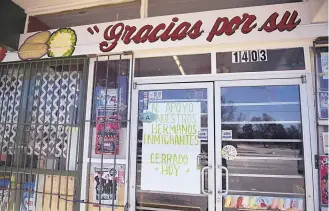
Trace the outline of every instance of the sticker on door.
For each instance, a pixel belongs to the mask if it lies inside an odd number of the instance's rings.
[[[222,140],[232,140],[232,130],[222,130]]]
[[[222,157],[227,160],[233,160],[235,159],[237,155],[237,151],[235,147],[231,145],[227,145],[223,147],[222,150]]]

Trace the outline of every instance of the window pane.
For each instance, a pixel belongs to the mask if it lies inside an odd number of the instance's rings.
[[[232,121],[250,121],[265,120],[269,121],[270,120],[274,121],[278,120],[285,121],[301,121],[300,111],[300,107],[297,103],[297,105],[265,105],[243,106],[222,106],[222,110],[224,110],[227,112],[223,112],[222,120],[223,122]]]
[[[249,87],[230,87],[221,89],[222,95],[221,99],[222,103],[228,104],[243,103],[260,103],[283,102],[287,102],[295,103],[299,104],[299,86],[251,86]]]
[[[301,124],[223,124],[222,126],[222,130],[232,130],[232,138],[235,139],[301,139],[302,137],[302,133]]]
[[[135,73],[135,77],[161,76],[178,75],[206,74],[211,73],[211,59],[210,54],[200,54],[196,55],[192,55],[172,56],[161,57],[145,58],[136,59]]]
[[[159,209],[178,210],[206,210],[208,203],[207,197],[202,194],[198,186],[201,182],[200,171],[203,167],[208,165],[208,142],[207,138],[203,139],[196,145],[192,146],[170,142],[178,138],[190,137],[190,135],[185,135],[187,127],[192,126],[197,130],[189,132],[193,137],[201,130],[208,131],[207,125],[208,115],[208,100],[207,89],[203,88],[191,88],[187,89],[175,89],[139,90],[139,112],[138,133],[136,189],[136,195],[137,205],[140,210],[155,210]],[[196,162],[191,165],[197,165],[197,168],[192,170],[188,169],[188,176],[185,169],[188,164],[182,164],[173,179],[165,167],[171,165],[164,164],[163,161],[152,162],[152,153],[160,153],[162,157],[166,154],[170,155],[174,155],[182,153],[187,153],[189,158],[189,162]],[[151,112],[156,115],[156,119],[152,122],[142,121],[143,115]],[[195,113],[191,114],[191,110],[183,110],[184,105],[192,105]],[[208,178],[205,174],[205,188],[208,189]],[[176,185],[179,179],[179,185],[186,187],[182,189]],[[175,106],[176,109],[170,110],[171,106]],[[159,187],[160,184],[168,184],[165,186]],[[188,183],[194,184],[188,188]],[[174,190],[173,185],[179,189]],[[183,180],[187,184],[181,184]],[[156,177],[156,181],[151,179]],[[191,188],[196,188],[192,192]],[[189,177],[187,181],[186,177]]]
[[[217,53],[216,59],[217,63],[217,73],[223,73],[246,72],[250,72],[269,71],[292,70],[304,70],[305,68],[304,53],[303,48],[294,48],[290,49],[277,49],[267,50],[267,61],[249,62],[240,62],[232,63],[232,52],[221,52]]]
[[[237,190],[251,191],[262,192],[285,193],[304,194],[305,192],[304,178],[269,178],[247,177],[236,177],[231,176],[229,181],[230,186],[229,187],[231,192],[235,192]]]
[[[236,159],[232,160],[222,160],[224,166],[228,166],[227,167],[230,173],[239,174],[252,174],[275,175],[304,175],[303,154],[302,143],[286,143],[264,142],[224,142],[223,147],[226,145],[230,145],[234,146],[237,150],[237,155]]]
[[[227,87],[221,88],[221,108],[222,130],[232,130],[232,139],[301,139],[302,135],[301,124],[301,115],[299,93],[299,86],[288,85],[290,86],[260,86],[238,87]]]

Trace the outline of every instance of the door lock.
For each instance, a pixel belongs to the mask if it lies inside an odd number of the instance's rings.
[[[208,154],[204,153],[202,153],[198,155],[197,158],[197,165],[200,166],[207,166],[208,164]]]

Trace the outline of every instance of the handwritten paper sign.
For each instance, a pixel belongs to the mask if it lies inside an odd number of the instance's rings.
[[[142,167],[141,178],[141,189],[144,190],[198,194],[200,193],[200,171],[197,165],[197,157],[200,152],[200,141],[198,138],[198,132],[201,126],[201,102],[160,102],[158,103],[149,103],[147,112],[151,112],[157,115],[156,121],[150,122],[144,122],[143,127]]]

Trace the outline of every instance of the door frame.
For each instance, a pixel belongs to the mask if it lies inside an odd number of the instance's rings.
[[[136,185],[137,163],[137,145],[138,139],[137,135],[138,131],[138,116],[139,91],[148,90],[176,89],[181,89],[206,88],[207,92],[208,120],[208,166],[213,167],[208,170],[208,187],[211,193],[208,197],[208,210],[210,211],[215,210],[214,201],[215,186],[210,186],[209,184],[215,184],[215,180],[214,169],[215,165],[214,156],[214,148],[215,150],[214,141],[214,112],[213,89],[213,85],[212,81],[207,83],[186,83],[164,84],[154,84],[138,85],[132,90],[131,123],[131,129],[130,154],[130,178],[131,178],[129,190],[129,201],[130,205],[129,210],[134,211],[136,210]],[[189,195],[188,193],[183,195]]]
[[[224,87],[258,86],[273,85],[298,85],[300,94],[301,118],[303,139],[302,141],[303,145],[305,173],[304,172],[305,188],[305,206],[306,210],[312,210],[314,207],[314,202],[313,177],[312,172],[305,168],[312,166],[312,155],[311,144],[310,123],[307,92],[307,81],[306,77],[299,77],[301,78],[279,79],[272,79],[250,80],[240,80],[238,84],[236,81],[216,81],[214,93],[215,93],[215,105],[221,105],[221,88]],[[218,194],[222,191],[222,170],[221,166],[222,160],[221,151],[222,147],[221,126],[221,106],[216,106],[215,117],[215,123],[216,127],[215,134],[215,145],[216,149],[215,152],[216,169],[215,173],[216,175],[215,179],[219,177],[218,182],[216,179],[216,206],[218,211],[222,211],[223,203],[222,194]]]
[[[310,140],[303,144],[310,147],[309,150],[308,158],[311,162],[309,166],[305,166],[306,171],[310,171],[311,177],[305,178],[305,182],[308,183],[308,192],[306,196],[307,208],[311,210],[319,210],[319,204],[318,169],[315,168],[316,156],[318,154],[317,149],[317,142],[315,116],[315,95],[313,84],[313,73],[310,71],[311,67],[310,61],[306,58],[306,70],[289,70],[281,71],[259,72],[229,73],[215,74],[195,75],[173,76],[145,77],[133,77],[132,82],[133,86],[151,84],[151,85],[158,84],[183,83],[191,83],[220,82],[232,81],[255,80],[259,81],[263,80],[282,79],[290,79],[288,80],[296,79],[301,80],[302,78],[307,82],[304,86],[303,96],[307,101],[303,107],[303,119],[307,119],[310,121],[305,121],[304,125],[307,124],[309,133],[308,136]],[[135,198],[129,198],[129,204],[132,206],[135,202]],[[131,153],[130,162],[134,162],[134,155]],[[309,55],[307,48],[304,48],[305,55]],[[135,116],[134,111],[132,107],[131,117]],[[129,190],[132,189],[128,186],[129,192],[134,192],[135,190]],[[212,70],[217,66],[212,64]],[[136,178],[130,177],[131,182]],[[212,55],[215,59],[215,55],[212,51]],[[132,100],[136,100],[132,94]],[[132,168],[130,172],[134,172]]]

